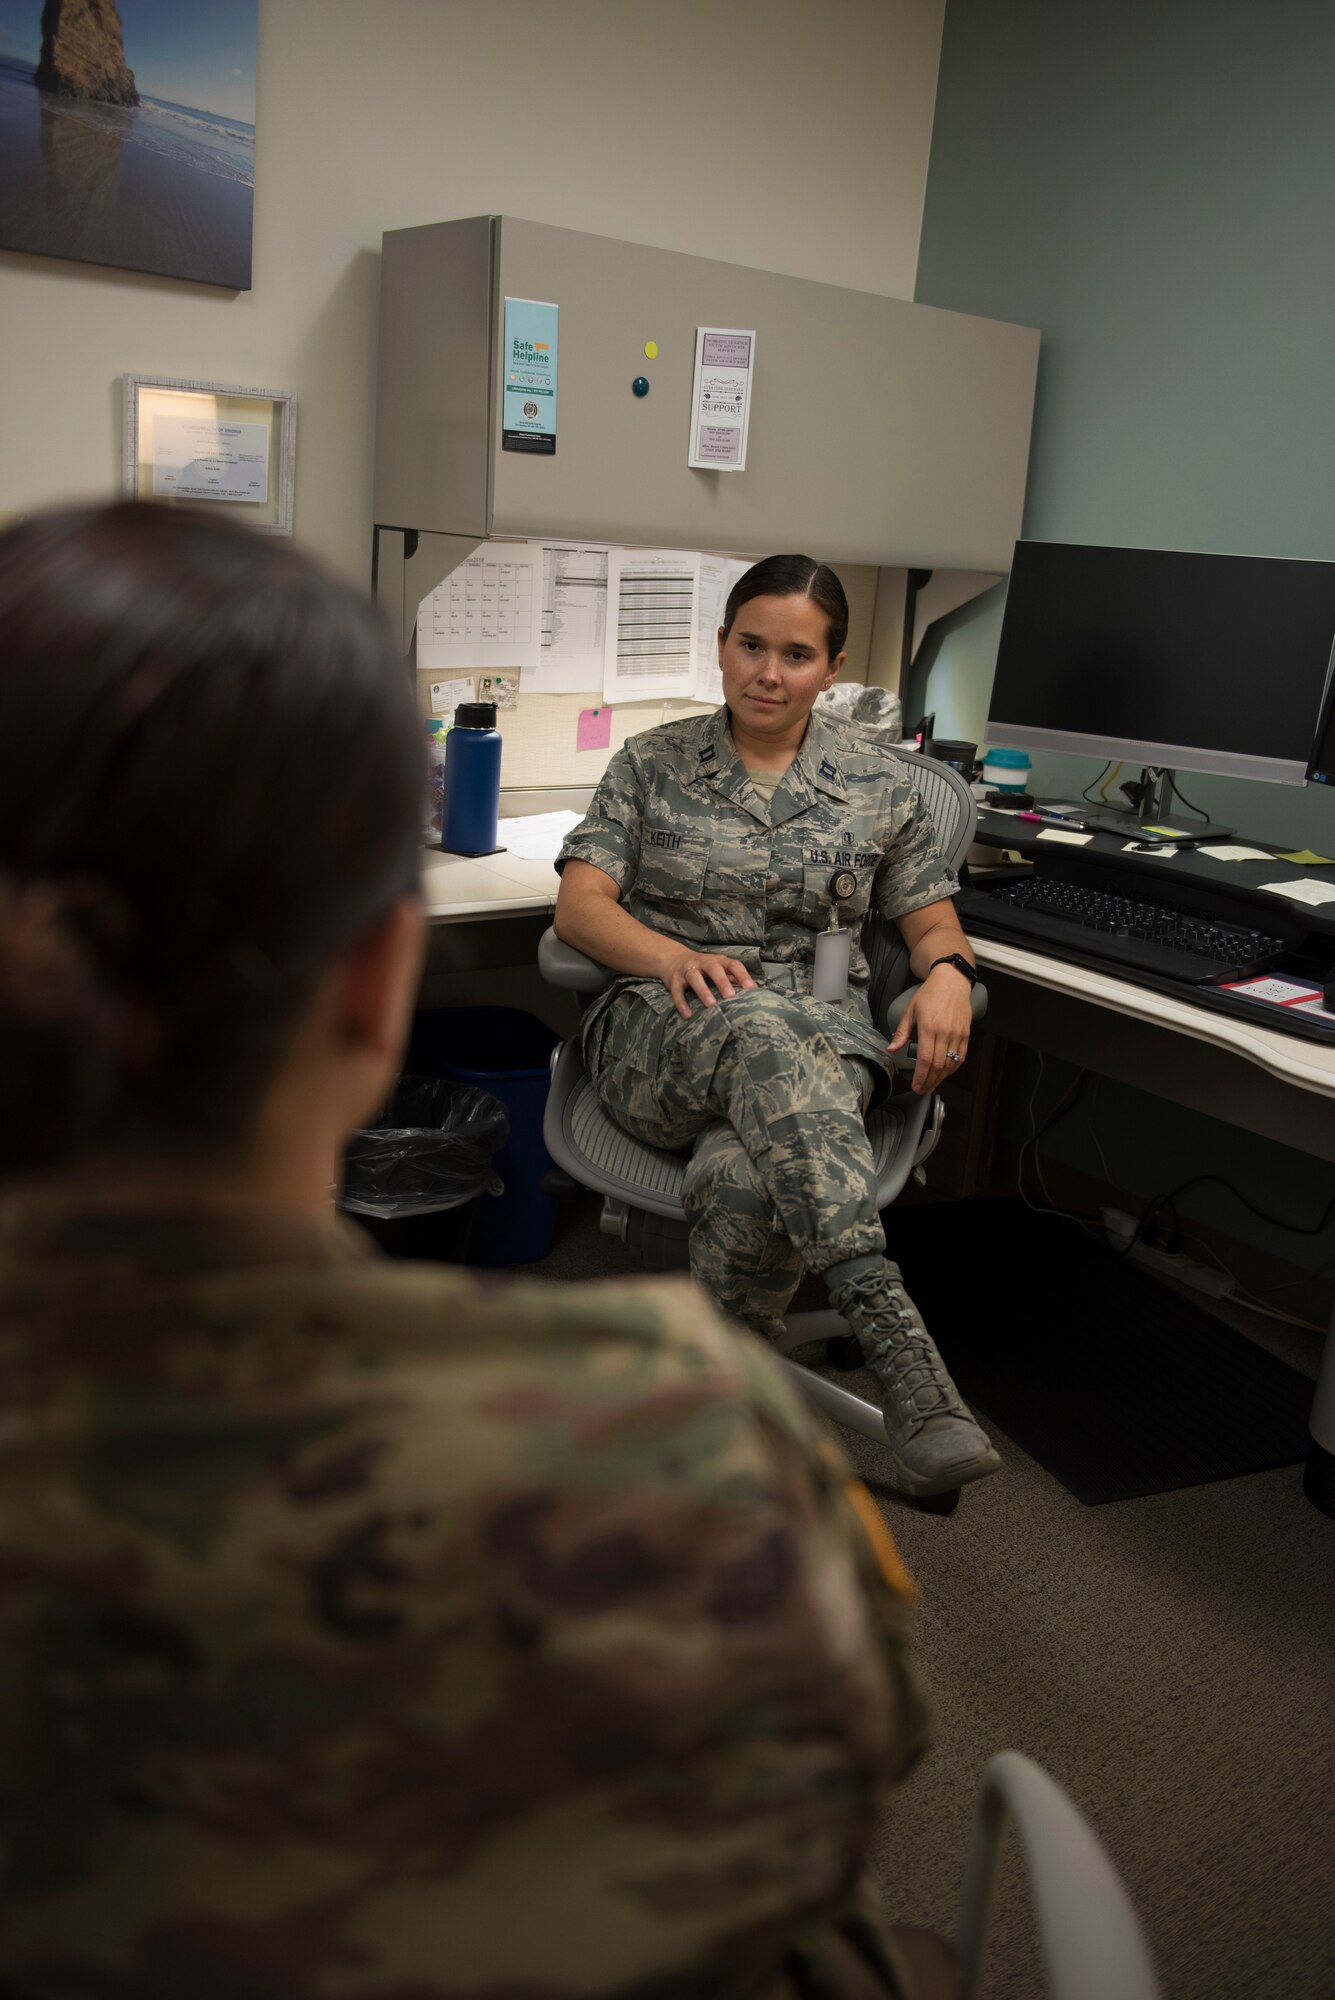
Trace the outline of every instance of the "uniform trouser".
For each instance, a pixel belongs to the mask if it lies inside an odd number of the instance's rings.
[[[709,1007],[696,1003],[689,1022],[674,1013],[665,1027],[656,1069],[650,1074],[619,1057],[599,1057],[593,1081],[611,1118],[632,1136],[665,1149],[692,1148],[683,1187],[692,1272],[727,1313],[771,1336],[803,1273],[886,1249],[877,1209],[875,1167],[863,1117],[876,1080],[870,1062],[842,1056],[794,994],[756,988]],[[612,1003],[613,1007],[643,1007],[630,992]]]

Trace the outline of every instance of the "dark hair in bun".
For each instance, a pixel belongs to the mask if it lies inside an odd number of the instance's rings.
[[[35,516],[0,538],[0,1174],[12,1174],[153,1149],[214,1153],[243,1135],[292,1028],[324,967],[417,884],[422,772],[419,728],[407,674],[370,600],[290,546],[228,523],[149,503]]]
[[[810,596],[827,618],[827,656],[832,662],[843,648],[848,632],[849,612],[845,591],[838,575],[828,566],[802,554],[777,554],[756,563],[736,581],[726,602],[722,631],[727,636],[740,609],[749,601],[762,596]]]

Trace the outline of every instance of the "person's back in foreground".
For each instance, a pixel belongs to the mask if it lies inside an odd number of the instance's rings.
[[[388,1092],[420,966],[418,730],[403,679],[368,608],[288,551],[184,514],[130,507],[32,522],[0,541],[0,1024],[7,1054],[0,1086],[0,1645],[0,1993],[8,2000],[371,2000],[472,1996],[888,1994],[897,1980],[858,1880],[880,1783],[912,1761],[924,1730],[893,1544],[769,1359],[685,1284],[503,1285],[382,1261],[328,1210],[338,1149]]]

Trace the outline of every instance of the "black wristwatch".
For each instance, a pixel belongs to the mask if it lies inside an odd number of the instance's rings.
[[[950,965],[963,974],[972,990],[977,981],[978,975],[976,969],[962,954],[952,953],[936,959],[928,968],[926,976],[939,965]]]

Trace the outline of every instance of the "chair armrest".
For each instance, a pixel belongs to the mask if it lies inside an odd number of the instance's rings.
[[[1007,1820],[1015,1826],[1023,1856],[1051,2000],[1158,2000],[1158,1985],[1139,1921],[1108,1855],[1072,1801],[1042,1769],[1020,1753],[1008,1751],[995,1756],[984,1771],[955,1939],[961,2000],[976,2000],[1001,1834]]]
[[[592,995],[606,990],[617,976],[614,972],[559,938],[553,927],[547,927],[539,941],[538,962],[541,974],[550,983],[560,988]]]
[[[892,1038],[910,1001],[920,990],[920,981],[908,985],[886,1005],[883,1027],[888,1037]],[[987,989],[979,981],[971,988],[970,1003],[972,1022],[975,1026],[985,1015],[987,1007]],[[898,1068],[911,1068],[916,1062],[916,1044],[910,1042],[904,1050],[898,1051],[892,1060]]]

